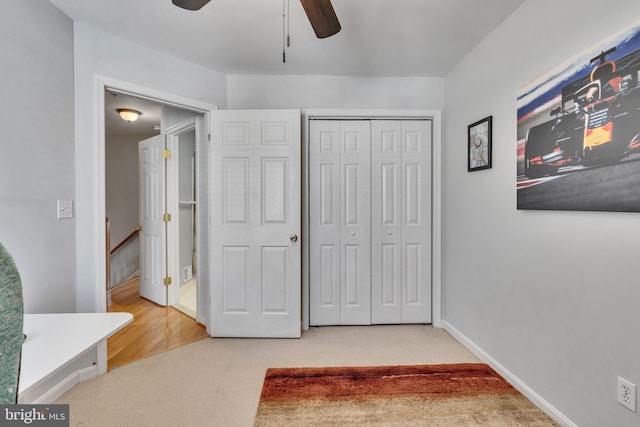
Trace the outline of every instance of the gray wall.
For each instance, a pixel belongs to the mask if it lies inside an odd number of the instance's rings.
[[[151,131],[148,135],[106,135],[105,148],[106,216],[110,222],[110,249],[112,250],[126,238],[139,224],[139,183],[138,160],[138,142],[152,136],[155,132]],[[110,280],[109,287],[115,286],[135,276],[139,271],[139,239],[135,237],[111,255],[110,266]]]
[[[0,240],[13,255],[21,274],[26,313],[74,311],[76,286],[75,261],[76,254],[75,235],[76,219],[57,220],[57,199],[75,200],[74,106],[73,95],[73,28],[71,20],[46,1],[36,0],[3,0],[0,22],[0,79],[3,83],[0,99],[0,127],[2,129],[0,167]]]
[[[639,426],[640,417],[616,403],[616,381],[618,375],[640,385],[640,283],[637,260],[640,249],[640,214],[589,212],[516,211],[516,98],[518,86],[634,22],[640,15],[640,3],[636,0],[529,0],[458,65],[446,78],[444,170],[444,320],[467,339],[499,363],[579,426]],[[471,173],[466,172],[466,125],[493,114],[493,169]]]
[[[360,77],[338,76],[278,76],[256,75],[228,75],[227,80],[227,100],[229,109],[271,108],[342,109],[442,109],[444,104],[444,79],[425,77]]]
[[[128,136],[121,135],[117,136],[108,136],[105,145],[106,215],[111,223],[111,250],[132,232],[139,223],[139,183],[138,160],[138,142],[148,138],[153,135],[145,136],[138,135]]]

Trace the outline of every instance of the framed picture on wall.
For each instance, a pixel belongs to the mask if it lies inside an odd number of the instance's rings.
[[[469,172],[491,168],[492,134],[492,116],[487,117],[468,126],[468,170]]]
[[[627,212],[640,212],[640,193],[639,189],[640,163],[640,21],[607,37],[599,39],[594,45],[570,56],[541,75],[521,84],[517,95],[517,171],[516,184],[517,209]]]

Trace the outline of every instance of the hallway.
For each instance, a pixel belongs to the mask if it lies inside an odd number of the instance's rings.
[[[107,312],[128,312],[134,315],[133,322],[107,340],[108,358],[108,369],[111,369],[208,337],[204,325],[199,324],[191,317],[172,307],[162,307],[139,296],[139,279],[135,278],[112,290],[108,303]]]

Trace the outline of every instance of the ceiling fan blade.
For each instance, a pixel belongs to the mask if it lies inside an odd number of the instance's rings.
[[[200,9],[207,4],[210,0],[172,0],[173,4],[184,9],[195,11]]]
[[[317,37],[320,38],[325,38],[333,35],[340,31],[341,27],[333,7],[330,0],[300,0]]]

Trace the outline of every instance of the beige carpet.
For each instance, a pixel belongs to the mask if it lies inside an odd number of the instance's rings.
[[[455,426],[526,427],[556,427],[558,425],[487,365],[479,363],[359,367],[293,368],[271,368],[266,373],[255,423],[256,427],[305,426],[355,426],[370,425],[450,427]]]
[[[443,330],[419,325],[402,326],[340,327],[313,328],[303,333],[302,339],[206,339],[110,371],[105,375],[79,384],[60,398],[56,403],[69,403],[71,426],[253,426],[266,369],[274,367],[369,366],[462,363],[476,363],[480,361]]]

